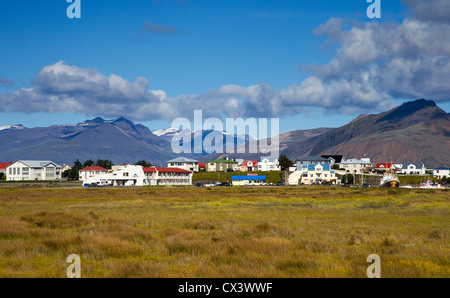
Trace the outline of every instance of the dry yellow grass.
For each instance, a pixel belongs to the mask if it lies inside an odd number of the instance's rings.
[[[217,188],[207,189],[185,188],[85,189],[0,189],[0,277],[65,277],[67,268],[66,257],[71,254],[78,254],[81,258],[82,277],[257,277],[366,277],[366,257],[371,254],[379,254],[382,262],[382,277],[449,277],[449,245],[448,236],[450,208],[450,192],[445,191],[327,188],[275,188]]]

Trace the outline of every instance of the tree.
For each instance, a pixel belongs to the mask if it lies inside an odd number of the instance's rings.
[[[145,160],[141,160],[136,163],[135,164],[135,165],[139,165],[143,167],[152,167],[152,164],[148,162],[145,161]]]
[[[290,166],[291,167],[292,167],[294,163],[287,157],[288,156],[284,154],[279,157],[279,163],[281,167],[282,170],[288,170]]]
[[[86,160],[83,164],[83,168],[90,167],[95,165],[94,161],[90,160]]]
[[[83,167],[83,164],[77,159],[74,163],[72,169],[67,171],[65,171],[63,175],[67,175],[66,177],[70,180],[77,181],[75,180],[79,180],[79,169],[80,171]]]
[[[72,169],[69,169],[67,170],[62,173],[62,177],[64,178],[68,178],[70,174],[71,170]]]
[[[109,169],[108,170],[112,169],[113,164],[111,160],[99,160],[101,159],[97,160],[96,165],[97,166],[99,166],[105,169]]]
[[[6,178],[4,173],[2,172],[0,172],[0,180],[4,180],[2,179]]]
[[[73,169],[74,168],[78,171],[82,169],[83,167],[82,163],[77,159],[74,163],[73,165]]]
[[[74,181],[80,180],[79,179],[79,171],[74,167],[73,167],[68,174],[68,179]]]

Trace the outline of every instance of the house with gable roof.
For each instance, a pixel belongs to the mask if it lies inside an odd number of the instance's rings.
[[[289,185],[312,185],[335,184],[339,184],[340,182],[337,178],[335,170],[332,169],[331,164],[304,164],[297,167],[297,171],[289,175]]]
[[[178,168],[193,172],[199,172],[199,161],[196,160],[183,157],[180,157],[167,161],[167,167],[170,168]]]
[[[33,180],[42,181],[61,180],[61,166],[52,161],[34,160],[20,160],[12,164],[7,167],[7,181],[29,181]]]

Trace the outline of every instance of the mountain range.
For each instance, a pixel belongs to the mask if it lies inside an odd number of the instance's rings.
[[[423,162],[429,167],[450,166],[450,115],[441,109],[432,101],[422,99],[404,103],[398,107],[384,113],[360,116],[348,124],[338,128],[322,128],[294,131],[280,135],[280,153],[285,154],[292,160],[310,155],[337,154],[350,158],[370,157],[373,162],[386,162],[392,160],[397,163],[410,162]],[[133,163],[143,159],[157,165],[164,165],[166,161],[179,156],[171,151],[171,141],[173,137],[185,132],[174,128],[152,131],[148,127],[123,118],[112,120],[105,120],[100,117],[72,125],[56,125],[48,127],[27,128],[19,124],[0,127],[0,161],[15,161],[21,159],[39,159],[52,160],[58,163],[72,164],[74,160],[103,159],[112,160],[114,164]],[[204,151],[198,154],[183,154],[183,156],[205,161],[223,157],[250,159],[258,159],[260,154],[208,154]],[[234,137],[233,142],[239,146],[247,146],[252,137],[244,135]],[[192,140],[198,138],[204,139],[211,131],[188,132]],[[225,136],[227,132],[220,132]],[[224,137],[224,144],[228,141]]]

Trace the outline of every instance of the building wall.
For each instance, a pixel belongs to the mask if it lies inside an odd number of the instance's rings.
[[[102,171],[80,171],[80,180],[83,181],[87,180],[87,179],[95,177],[100,175],[104,175],[108,173],[106,170],[106,172]]]
[[[87,180],[82,183],[86,186],[93,183],[101,183],[101,185],[124,186],[147,186],[166,185],[170,186],[183,185],[192,185],[192,173],[162,173],[156,172],[148,173],[144,173],[143,168],[140,166],[127,165],[117,169],[111,173],[88,178]]]
[[[267,159],[262,159],[258,164],[258,171],[263,171],[267,172],[272,171],[281,171],[281,166],[280,168],[278,160],[272,161],[272,162]]]
[[[445,176],[446,178],[450,178],[450,170],[434,170],[433,172],[433,176],[437,178],[437,179],[441,179]]]
[[[424,167],[420,168],[416,168],[416,166],[412,164],[408,165],[407,164],[407,169],[402,169],[401,172],[402,174],[411,175],[425,175],[426,173],[426,168]]]
[[[47,181],[56,180],[61,180],[61,169],[56,167],[53,165],[48,165],[47,167],[37,168],[31,168],[24,164],[20,162],[16,162],[11,165],[6,169],[7,181],[30,181],[35,180],[42,181],[49,180]]]
[[[236,163],[226,162],[212,163],[208,162],[206,165],[207,169],[207,172],[224,172],[228,170],[229,169],[233,169],[234,171]]]
[[[170,162],[166,164],[168,168],[178,168],[186,170],[195,172],[199,172],[199,165],[198,163],[186,162],[174,163]]]
[[[321,164],[314,166],[314,170],[309,170],[306,168],[301,168],[301,170],[296,171],[289,176],[289,185],[298,185],[300,184],[311,185],[317,182],[329,182],[336,185],[339,181],[338,181],[334,170],[324,170]]]

